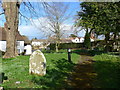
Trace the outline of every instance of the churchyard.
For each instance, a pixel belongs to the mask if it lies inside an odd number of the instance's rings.
[[[3,80],[3,84],[0,84],[0,86],[4,87],[5,88],[40,88],[45,89],[65,88],[81,88],[79,87],[90,88],[120,88],[119,83],[120,77],[120,71],[119,73],[120,67],[120,58],[118,54],[119,53],[107,53],[95,51],[79,50],[72,50],[71,58],[72,62],[73,63],[69,63],[68,60],[68,54],[67,50],[60,50],[58,53],[54,52],[48,53],[44,51],[44,55],[46,59],[46,74],[42,76],[34,74],[30,74],[29,68],[30,69],[29,65],[30,61],[29,62],[30,56],[17,56],[16,58],[4,59],[2,61],[2,67],[4,74],[5,78],[6,77],[8,78],[5,80]],[[90,61],[88,60],[87,62],[87,59],[90,59]],[[85,84],[91,84],[89,85],[85,86],[87,85]],[[91,60],[92,58],[92,62],[91,64]],[[86,62],[83,61],[86,60]],[[85,79],[86,77],[87,79],[87,80]]]
[[[76,62],[77,64],[79,57],[80,56],[75,53],[72,54],[72,60],[74,64],[70,64],[67,60],[67,52],[62,52],[64,53],[44,53],[44,54],[46,58],[47,71],[45,72],[47,72],[45,76],[30,75],[29,72],[29,60],[30,56],[19,56],[15,58],[5,59],[2,60],[2,65],[3,71],[8,78],[8,80],[4,80],[4,83],[1,85],[5,88],[41,88],[54,87],[61,86],[62,83],[65,78],[67,78],[67,74],[73,69],[71,69]]]
[[[90,2],[83,1],[71,2],[56,2],[40,2],[43,0],[38,0],[39,2],[31,2],[31,0],[27,0],[27,2],[23,0],[10,0],[6,0],[10,2],[3,0],[0,3],[0,90],[15,89],[27,88],[31,89],[32,88],[45,89],[56,90],[56,88],[64,90],[71,88],[75,88],[75,90],[79,88],[109,88],[120,89],[120,28],[120,1],[116,2],[115,0],[111,0],[111,3],[109,0],[103,1],[99,3],[95,1],[91,0]]]

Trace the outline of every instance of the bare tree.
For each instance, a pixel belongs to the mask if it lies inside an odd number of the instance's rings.
[[[0,15],[3,14],[5,15],[6,22],[4,26],[5,32],[6,30],[7,38],[6,36],[7,42],[7,46],[5,56],[4,54],[3,58],[9,58],[14,57],[18,55],[17,53],[16,42],[16,32],[18,32],[18,27],[19,21],[21,17],[22,16],[25,20],[26,18],[26,21],[31,19],[31,17],[37,17],[39,17],[39,15],[38,15],[36,10],[35,9],[29,1],[27,2],[18,2],[23,0],[17,0],[13,2],[3,2],[5,1],[1,2],[0,0],[0,4],[3,9],[3,12],[0,13]],[[67,14],[66,16],[67,6],[61,4],[63,3],[54,3],[50,4],[42,2],[44,3],[42,3],[45,8],[46,15],[49,22],[48,23],[51,28],[49,28],[54,34],[55,32],[56,40],[56,51],[58,51],[58,47],[60,42],[60,38],[62,35],[61,30],[65,29],[63,24],[66,20],[68,18]],[[21,5],[27,8],[27,11],[29,11],[30,17],[26,16],[22,13],[20,11],[20,7]]]
[[[19,11],[20,3],[16,1],[17,2],[3,2],[2,4],[2,8],[3,6],[6,21],[4,29],[5,29],[6,33],[7,46],[6,49],[7,47],[5,55],[4,54],[3,58],[9,58],[17,56],[16,43],[16,33],[18,29],[18,25],[19,21],[18,16],[19,18]]]
[[[4,14],[5,15],[6,23],[4,25],[4,29],[6,32],[6,37],[7,43],[5,56],[4,54],[3,58],[9,58],[14,57],[18,55],[17,53],[16,40],[16,32],[18,32],[18,26],[19,22],[20,18],[19,20],[19,15],[23,17],[24,17],[25,20],[29,20],[31,19],[27,16],[23,15],[24,14],[20,12],[20,7],[22,3],[24,7],[25,5],[27,8],[27,9],[31,15],[31,17],[36,15],[35,14],[37,15],[35,10],[34,8],[29,1],[27,2],[22,2],[22,0],[14,0],[14,2],[10,1],[12,2],[4,2],[4,0],[1,2],[0,0],[0,7],[4,8],[3,9],[3,12],[0,12],[0,15]]]
[[[45,23],[47,23],[47,26],[46,24],[42,24],[43,31],[46,33],[49,33],[49,34],[53,33],[54,37],[55,45],[56,43],[55,48],[57,53],[58,51],[58,50],[60,42],[61,37],[62,37],[66,30],[65,29],[66,26],[65,25],[66,19],[67,21],[70,17],[70,13],[67,13],[68,7],[70,5],[66,4],[65,4],[61,2],[54,2],[50,3],[47,3],[46,7],[45,5],[44,7],[45,15],[44,15],[46,19]],[[46,35],[50,36],[48,34]],[[47,30],[49,31],[46,31]]]

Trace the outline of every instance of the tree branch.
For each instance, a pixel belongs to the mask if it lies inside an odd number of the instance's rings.
[[[25,16],[20,12],[19,13],[20,15],[28,20],[31,20],[29,18]]]
[[[4,12],[1,12],[0,15],[4,14]]]

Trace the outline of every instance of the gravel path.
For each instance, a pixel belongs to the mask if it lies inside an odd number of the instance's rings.
[[[96,73],[94,72],[92,64],[93,64],[92,57],[87,55],[80,55],[80,59],[78,63],[75,67],[72,73],[71,72],[69,79],[68,77],[68,82],[69,86],[70,86],[74,88],[93,88],[93,83],[95,79]]]

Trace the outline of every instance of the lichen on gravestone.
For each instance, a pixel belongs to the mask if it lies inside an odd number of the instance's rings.
[[[37,51],[34,51],[30,57],[29,64],[29,72],[30,74],[34,74],[38,75],[43,76],[46,74],[46,59],[44,55],[40,50],[35,50]]]

